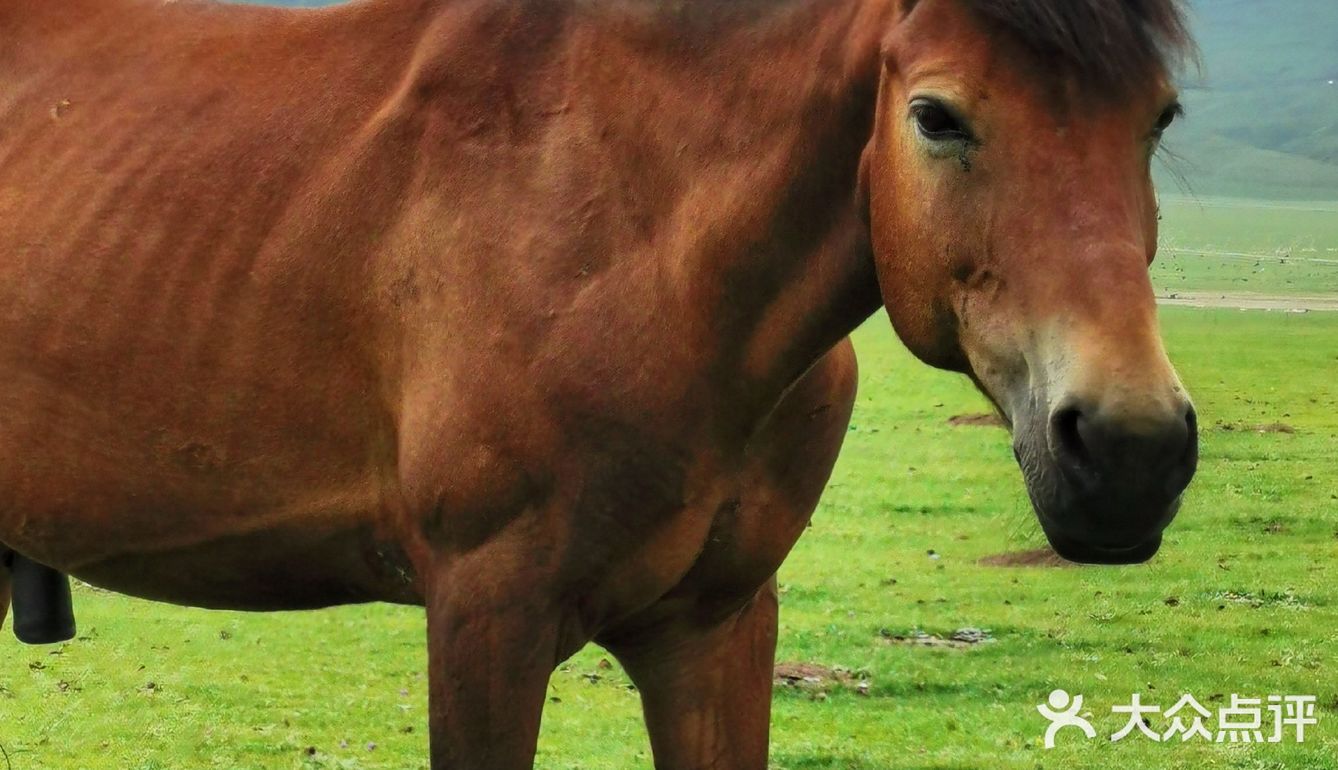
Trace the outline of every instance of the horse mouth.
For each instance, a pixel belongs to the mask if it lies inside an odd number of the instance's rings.
[[[1126,544],[1103,544],[1086,542],[1047,530],[1046,535],[1053,549],[1065,560],[1082,564],[1105,565],[1129,565],[1146,563],[1157,553],[1162,543],[1162,536],[1160,532],[1143,541]]]
[[[1036,516],[1053,549],[1066,560],[1085,564],[1124,565],[1145,563],[1158,553],[1163,540],[1163,531],[1174,521],[1197,464],[1197,435],[1192,416],[1179,432],[1176,441],[1152,444],[1153,451],[1146,451],[1136,438],[1115,445],[1120,451],[1107,451],[1097,463],[1072,450],[1054,437],[1054,420],[1030,420],[1014,433],[1014,450]]]
[[[1052,547],[1062,558],[1076,563],[1102,565],[1132,565],[1147,562],[1159,551],[1163,540],[1163,533],[1179,512],[1182,497],[1178,494],[1168,502],[1125,498],[1113,495],[1106,499],[1070,499],[1059,501],[1036,495],[1032,489],[1033,506],[1042,529]]]

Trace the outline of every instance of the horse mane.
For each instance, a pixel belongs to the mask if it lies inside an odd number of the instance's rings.
[[[989,25],[1001,30],[1030,50],[1046,64],[1106,93],[1122,94],[1139,80],[1155,72],[1172,70],[1194,54],[1194,46],[1186,18],[1183,0],[958,0]]]

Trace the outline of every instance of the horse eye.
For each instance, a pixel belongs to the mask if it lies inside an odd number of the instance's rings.
[[[1160,135],[1166,131],[1176,119],[1183,114],[1183,108],[1178,102],[1169,106],[1160,114],[1154,127],[1154,135]]]
[[[921,135],[933,141],[954,141],[969,140],[972,136],[959,119],[943,105],[935,101],[927,99],[918,99],[911,104],[911,114]]]

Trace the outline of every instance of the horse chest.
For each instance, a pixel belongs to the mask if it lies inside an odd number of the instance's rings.
[[[677,494],[637,498],[626,494],[633,487],[649,489],[633,479],[611,485],[605,493],[609,499],[636,501],[614,510],[601,504],[592,509],[575,509],[561,563],[575,568],[576,581],[587,587],[579,593],[589,626],[609,628],[667,601],[698,600],[726,603],[747,598],[774,573],[803,528],[808,512],[799,506],[775,502],[779,489],[762,487],[750,473],[715,469],[695,475]]]
[[[675,399],[673,403],[694,405],[670,414],[654,410],[653,399],[631,401],[626,388],[615,390],[622,402],[599,400],[607,391],[563,391],[551,385],[489,401],[489,389],[457,391],[449,409],[436,408],[441,398],[424,399],[434,407],[408,410],[401,473],[411,511],[416,511],[428,542],[437,553],[462,554],[504,543],[508,555],[532,574],[532,583],[557,586],[561,595],[578,597],[592,626],[633,613],[669,596],[704,596],[714,601],[749,596],[772,576],[804,530],[844,437],[854,388],[853,353],[843,344],[793,388],[745,444],[734,448],[719,439],[703,399]]]

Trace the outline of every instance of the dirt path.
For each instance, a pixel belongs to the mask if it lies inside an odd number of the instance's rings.
[[[1157,294],[1158,304],[1204,308],[1225,308],[1247,310],[1264,310],[1294,312],[1338,312],[1338,295],[1281,295],[1238,292],[1183,291]]]

